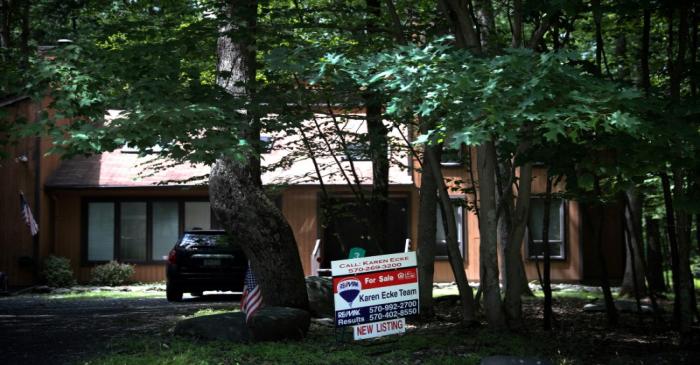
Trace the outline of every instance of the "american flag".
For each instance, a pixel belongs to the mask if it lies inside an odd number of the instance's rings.
[[[22,218],[29,228],[32,236],[38,235],[39,228],[34,218],[30,208],[23,194],[24,193],[20,193],[20,210]]]
[[[241,309],[246,315],[246,322],[248,322],[252,316],[262,305],[262,296],[249,262],[244,281],[243,293],[241,300]]]

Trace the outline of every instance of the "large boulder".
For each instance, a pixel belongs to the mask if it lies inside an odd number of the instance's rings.
[[[271,341],[293,339],[302,339],[306,334],[309,328],[311,315],[307,311],[295,308],[283,307],[263,307],[253,314],[248,325],[252,338],[256,341]]]
[[[240,312],[217,314],[190,318],[178,322],[174,330],[176,335],[200,338],[210,340],[222,340],[234,342],[248,342],[251,338],[250,331],[246,325],[245,314]]]
[[[316,318],[332,318],[334,315],[334,304],[333,297],[332,280],[330,277],[308,276],[305,279],[310,311],[312,316]]]

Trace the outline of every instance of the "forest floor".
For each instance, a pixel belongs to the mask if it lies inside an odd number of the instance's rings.
[[[622,313],[618,326],[608,328],[604,312],[583,312],[582,306],[598,299],[584,291],[578,296],[571,290],[555,296],[554,305],[555,319],[553,331],[542,331],[541,298],[535,297],[525,299],[523,329],[512,332],[495,332],[484,326],[464,328],[460,325],[460,309],[455,297],[449,294],[439,297],[436,302],[437,320],[427,323],[412,320],[405,335],[354,342],[351,335],[339,336],[335,329],[321,321],[314,321],[304,341],[243,344],[201,341],[174,336],[171,331],[175,323],[188,316],[238,310],[237,296],[230,295],[188,298],[181,303],[168,303],[159,293],[144,293],[144,297],[130,296],[79,297],[73,296],[23,296],[0,298],[0,362],[10,364],[282,364],[478,364],[485,356],[506,355],[545,360],[557,364],[700,364],[700,345],[687,349],[678,348],[679,337],[671,328],[669,302],[662,303],[666,310],[663,321],[656,323],[650,315]]]

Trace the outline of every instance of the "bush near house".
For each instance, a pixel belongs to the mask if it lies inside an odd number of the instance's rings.
[[[44,261],[44,266],[43,275],[47,282],[47,285],[51,287],[68,287],[74,285],[76,283],[72,269],[70,265],[70,260],[64,257],[49,255]]]
[[[116,286],[125,284],[129,282],[131,277],[135,273],[134,265],[120,263],[116,261],[110,261],[108,263],[94,267],[91,272],[91,283],[97,285]]]

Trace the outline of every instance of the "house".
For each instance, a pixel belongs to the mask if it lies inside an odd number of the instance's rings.
[[[136,264],[135,280],[144,282],[165,280],[164,258],[182,231],[195,228],[219,228],[218,222],[209,207],[207,187],[198,182],[174,183],[195,176],[206,176],[209,166],[187,164],[149,172],[149,158],[126,146],[120,150],[89,157],[80,157],[58,163],[55,157],[43,158],[41,165],[32,159],[27,166],[16,163],[4,163],[0,171],[12,181],[2,186],[2,205],[0,271],[8,271],[12,285],[26,285],[36,281],[37,277],[24,272],[19,263],[22,257],[29,256],[35,261],[50,254],[69,258],[80,282],[88,281],[92,266],[111,260]],[[361,222],[346,217],[324,218],[321,207],[322,192],[313,161],[308,157],[275,167],[300,149],[299,135],[274,135],[275,148],[263,155],[263,164],[271,168],[262,175],[263,185],[275,187],[276,202],[292,227],[306,276],[314,274],[311,256],[318,241],[323,245],[325,262],[343,257],[333,237],[361,245],[369,233]],[[557,200],[553,203],[551,237],[553,250],[552,280],[564,282],[578,282],[597,278],[597,251],[591,245],[590,224],[584,219],[583,208],[578,202]],[[413,249],[418,246],[417,235],[420,173],[410,155],[398,148],[391,150],[389,222],[386,247],[401,252],[408,240]],[[372,164],[349,139],[346,150],[358,152],[353,155],[317,155],[316,165],[322,167],[323,187],[328,195],[338,202],[351,202],[355,197],[351,186],[369,188],[372,182]],[[465,269],[470,280],[479,280],[479,234],[476,214],[456,204],[460,241]],[[622,238],[615,222],[622,218],[618,209],[607,209],[605,236],[609,276],[619,279],[624,268]],[[29,200],[32,207],[36,206],[40,230],[38,242],[33,242],[19,216],[19,208],[9,203],[21,188],[28,195],[38,195],[38,200]],[[439,243],[435,267],[435,282],[454,281],[446,258],[444,244]],[[469,175],[464,164],[448,161],[443,167],[445,177],[468,181]],[[526,245],[524,251],[527,274],[530,279],[537,279],[537,259]],[[342,122],[344,130],[364,134],[364,122],[355,116],[346,116]],[[533,195],[544,191],[544,168],[537,168],[533,182]],[[535,197],[533,201],[533,226],[539,222],[543,209],[542,200]],[[42,156],[45,142],[39,147],[27,145],[24,149],[34,156]],[[351,207],[345,212],[351,216],[363,215]],[[454,200],[466,199],[465,194],[453,193]],[[318,116],[322,124],[331,122],[326,116]],[[445,234],[439,228],[438,239]],[[535,229],[532,237],[536,241],[538,237]],[[14,149],[11,154],[24,152]]]

